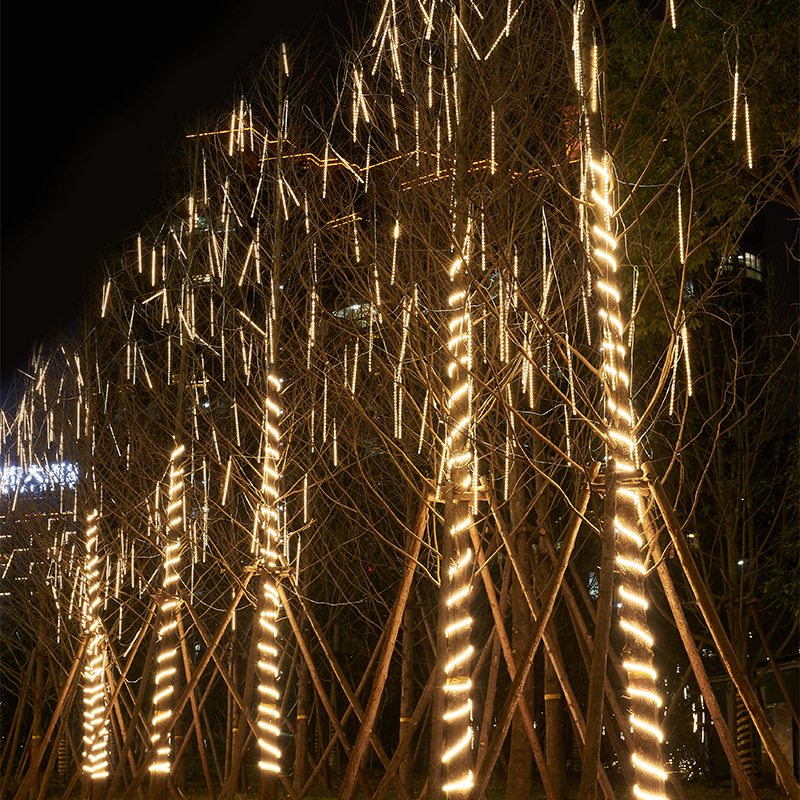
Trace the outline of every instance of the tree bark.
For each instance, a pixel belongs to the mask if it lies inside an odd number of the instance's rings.
[[[586,722],[586,736],[583,755],[583,767],[578,800],[596,800],[598,787],[596,780],[597,770],[600,766],[600,754],[608,647],[613,603],[615,532],[613,519],[615,515],[614,503],[615,497],[613,460],[608,459],[606,466],[605,485],[605,506],[601,558],[599,568],[599,587],[594,642],[591,667]]]

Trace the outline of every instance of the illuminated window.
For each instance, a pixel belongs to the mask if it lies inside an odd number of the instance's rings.
[[[741,275],[751,280],[763,282],[766,269],[766,263],[762,256],[747,252],[744,252],[737,255],[729,257],[720,267],[721,274],[726,276]]]
[[[342,320],[351,322],[360,328],[367,328],[369,324],[370,314],[377,314],[374,306],[370,303],[355,303],[332,311],[332,315]]]

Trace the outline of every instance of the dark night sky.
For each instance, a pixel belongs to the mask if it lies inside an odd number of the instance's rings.
[[[348,29],[344,0],[300,0],[280,3],[275,0],[237,0],[157,3],[151,1],[114,8],[92,4],[20,4],[2,14],[2,230],[0,353],[3,396],[14,370],[25,367],[34,341],[77,326],[89,281],[104,249],[136,232],[144,219],[159,209],[164,154],[182,135],[182,123],[229,100],[248,73],[248,68],[277,37],[289,39],[313,27],[321,47],[331,46],[331,28]]]

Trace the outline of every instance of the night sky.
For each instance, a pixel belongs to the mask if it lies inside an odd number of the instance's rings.
[[[144,219],[159,211],[165,153],[181,138],[184,123],[233,99],[252,65],[276,38],[289,39],[313,29],[319,47],[330,48],[334,29],[347,31],[349,23],[344,0],[298,0],[278,3],[274,0],[228,0],[214,2],[150,2],[119,6],[112,11],[95,4],[26,4],[2,12],[2,206],[2,249],[0,341],[1,399],[15,370],[26,367],[33,342],[78,327],[89,284],[104,251],[137,232]],[[358,9],[363,23],[363,3],[346,3]]]

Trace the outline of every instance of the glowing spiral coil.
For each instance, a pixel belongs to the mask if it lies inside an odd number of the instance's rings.
[[[103,627],[97,611],[100,604],[100,578],[98,548],[99,513],[95,508],[87,518],[85,563],[86,585],[86,609],[84,617],[84,629],[87,636],[87,661],[83,670],[84,684],[84,770],[92,780],[108,777],[108,762],[107,749],[108,725],[105,716],[105,652]]]

